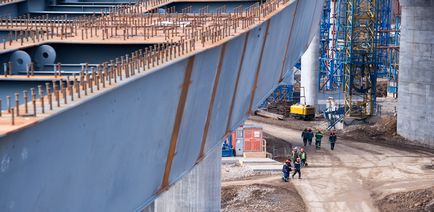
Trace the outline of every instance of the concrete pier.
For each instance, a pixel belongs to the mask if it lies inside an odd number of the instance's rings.
[[[170,189],[157,198],[153,204],[146,211],[166,212],[175,211],[190,211],[205,212],[220,211],[221,206],[220,201],[221,193],[221,147],[218,145],[212,149],[210,153],[185,176],[171,187]]]
[[[431,108],[434,103],[434,53],[433,49],[434,45],[434,18],[433,14],[434,8],[434,0],[401,0],[402,10],[401,42],[400,51],[400,68],[398,86],[398,117],[397,130],[399,134],[406,138],[427,146],[434,147],[434,132],[429,127],[434,125],[434,110]]]
[[[301,58],[301,96],[305,96],[306,104],[311,105],[317,107],[318,99],[318,95],[317,97],[319,87],[318,80],[319,74],[318,76],[319,66],[319,37],[317,34],[312,40],[308,48]],[[304,99],[301,99],[300,102],[304,104]]]

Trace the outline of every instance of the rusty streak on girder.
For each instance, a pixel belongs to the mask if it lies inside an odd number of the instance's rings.
[[[230,124],[233,112],[233,110],[235,99],[237,94],[237,90],[241,73],[243,63],[246,49],[247,45],[247,43],[249,36],[250,32],[249,30],[246,34],[245,40],[244,41],[242,53],[239,66],[235,84],[234,89],[233,96],[232,94],[230,109],[229,111],[227,125],[226,130],[226,134],[230,132]]]
[[[161,187],[161,191],[167,190],[169,186],[169,181],[170,173],[175,153],[181,124],[184,111],[186,103],[189,87],[191,83],[191,78],[195,57],[194,55],[189,58],[185,71],[184,79],[181,92],[176,114],[175,121],[173,127],[171,138],[171,142],[169,147],[169,151],[167,157],[164,174]]]
[[[260,55],[256,71],[255,76],[254,83],[252,87],[251,93],[251,97],[249,105],[249,109],[247,115],[250,115],[254,113],[252,113],[252,109],[254,98],[259,76],[259,73],[261,69],[262,60],[263,58],[264,48],[267,41],[268,33],[269,32],[270,20],[267,20],[266,25],[266,29],[263,42],[261,48]]]
[[[297,11],[300,0],[297,0],[294,12],[293,19],[291,23],[291,27],[289,32],[288,39],[286,47],[285,54],[283,59],[282,66],[280,73],[279,79],[279,83],[283,81],[283,76],[285,68],[285,64],[288,56],[289,45],[292,37],[293,28],[295,21],[297,13]]]
[[[209,128],[212,115],[214,107],[215,98],[217,91],[218,86],[220,79],[220,75],[222,70],[222,66],[224,61],[224,59],[227,43],[224,43],[221,50],[220,55],[219,62],[215,76],[214,82],[211,99],[210,100],[210,104],[208,110],[207,118],[204,127],[203,131],[202,138],[199,155],[197,161],[198,162],[202,160],[204,156],[204,150],[206,142],[206,140]]]

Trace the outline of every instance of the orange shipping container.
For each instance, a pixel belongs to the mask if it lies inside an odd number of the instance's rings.
[[[264,151],[263,142],[262,128],[253,126],[244,126],[244,152],[262,152]]]

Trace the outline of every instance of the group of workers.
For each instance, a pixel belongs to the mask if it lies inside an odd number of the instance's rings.
[[[288,182],[290,173],[292,170],[292,166],[294,169],[292,176],[293,179],[296,174],[298,174],[298,178],[301,179],[301,168],[308,165],[307,162],[307,154],[303,148],[294,147],[291,156],[285,162],[282,169],[283,175],[282,179],[286,182]]]
[[[313,130],[309,128],[305,128],[302,133],[301,136],[303,140],[303,143],[306,148],[307,144],[309,144],[309,147],[312,143],[312,140],[314,136],[315,138],[315,145],[317,150],[321,149],[321,142],[324,135],[323,134],[319,129],[314,135]],[[337,139],[336,134],[334,131],[331,131],[329,137],[329,141],[331,146],[331,150],[334,150],[335,144]]]
[[[294,171],[292,175],[292,179],[297,173],[300,180],[301,178],[301,168],[307,166],[308,166],[307,159],[307,154],[304,148],[308,145],[311,146],[312,144],[312,140],[315,136],[315,144],[316,150],[321,150],[321,142],[323,137],[323,133],[319,130],[314,134],[311,128],[305,128],[301,135],[303,142],[304,147],[294,147],[292,151],[291,156],[285,162],[282,169],[283,174],[282,179],[286,182],[288,182],[290,174],[294,167]],[[331,131],[329,135],[329,139],[331,150],[334,150],[337,138],[335,131]]]

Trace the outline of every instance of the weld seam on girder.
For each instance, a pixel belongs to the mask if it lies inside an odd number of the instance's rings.
[[[257,67],[255,76],[254,83],[251,90],[251,97],[249,105],[249,109],[247,115],[249,115],[253,114],[252,112],[252,108],[256,90],[258,81],[259,75],[261,68],[263,56],[264,51],[268,36],[269,28],[270,24],[270,20],[267,20],[266,24],[266,28],[263,42],[261,47],[260,56]]]
[[[185,70],[184,79],[181,92],[179,101],[178,103],[176,115],[171,137],[171,141],[167,157],[164,174],[161,187],[161,191],[167,190],[169,186],[169,181],[170,173],[176,149],[180,128],[185,107],[190,84],[191,84],[191,78],[195,57],[193,54],[189,59]]]
[[[204,150],[211,119],[214,107],[215,98],[220,79],[220,76],[224,59],[227,43],[223,43],[220,54],[219,63],[217,67],[217,70],[215,75],[213,88],[209,106],[206,120],[203,131],[202,138],[199,155],[197,161],[198,163],[204,156]]]
[[[285,55],[283,59],[281,71],[280,72],[279,83],[283,81],[283,76],[285,68],[285,64],[287,59],[289,47],[293,32],[293,28],[295,21],[295,20],[297,17],[297,13],[298,7],[300,0],[297,0],[297,1],[294,13],[292,22],[291,23],[291,27],[289,32],[288,39],[285,52]]]
[[[237,76],[236,80],[233,94],[231,99],[231,103],[229,112],[228,117],[226,130],[226,134],[230,132],[230,124],[232,117],[234,104],[237,93],[238,86],[242,68],[244,60],[247,43],[249,36],[250,32],[249,30],[246,34],[245,40],[244,41],[242,53],[240,61],[240,64],[238,68]]]

